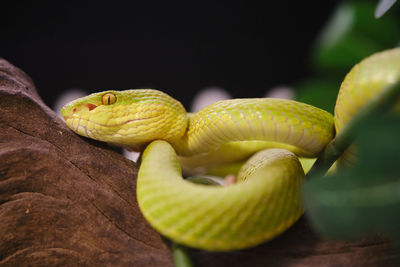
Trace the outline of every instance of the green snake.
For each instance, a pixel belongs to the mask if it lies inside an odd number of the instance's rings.
[[[257,99],[239,99],[219,101],[193,114],[187,113],[181,103],[163,92],[147,89],[99,92],[76,100],[63,107],[62,114],[67,125],[77,134],[137,151],[143,151],[137,181],[137,200],[144,217],[160,233],[178,243],[196,248],[216,251],[247,248],[272,239],[283,232],[299,219],[303,212],[301,194],[304,172],[297,156],[306,157],[316,157],[332,139],[341,129],[362,106],[387,84],[393,83],[400,77],[400,49],[393,49],[373,55],[355,66],[343,81],[337,100],[334,118],[330,113],[306,104],[290,100],[261,98]],[[237,172],[238,182],[228,186],[212,186],[192,183],[182,178],[182,168],[206,173],[219,166],[230,165],[246,161]]]

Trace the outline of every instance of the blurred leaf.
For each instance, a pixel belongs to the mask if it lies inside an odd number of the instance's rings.
[[[375,18],[380,18],[382,16],[395,4],[396,0],[380,0],[375,11]]]
[[[337,94],[343,77],[350,69],[355,64],[375,52],[394,47],[400,44],[400,17],[399,12],[390,12],[378,20],[374,18],[374,12],[377,1],[344,1],[339,5],[322,31],[314,46],[312,57],[314,73],[313,77],[300,83],[296,86],[295,99],[318,107],[333,113]],[[391,9],[399,10],[398,5]]]
[[[400,235],[400,166],[399,162],[400,148],[400,117],[369,119],[367,124],[362,126],[359,130],[360,135],[356,142],[358,151],[359,161],[350,169],[342,170],[333,175],[329,175],[323,178],[310,180],[305,184],[303,194],[308,216],[318,232],[325,236],[339,238],[351,238],[379,232],[391,233],[394,237]]]
[[[193,263],[190,257],[189,250],[188,248],[184,246],[173,242],[172,248],[173,250],[173,254],[175,265],[177,267],[192,267],[193,265]]]
[[[343,69],[347,70],[356,63],[372,53],[396,46],[400,39],[400,27],[396,12],[392,12],[387,14],[378,20],[374,18],[374,12],[377,1],[344,1],[337,9],[322,31],[322,33],[318,39],[314,52],[314,65],[317,70],[326,69]]]
[[[321,79],[321,77],[317,79],[311,79],[304,81],[297,86],[295,92],[295,100],[312,105],[327,111],[333,113],[336,100],[340,84],[339,82],[332,82],[328,79]]]

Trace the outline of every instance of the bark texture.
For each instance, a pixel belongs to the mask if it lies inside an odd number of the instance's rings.
[[[173,266],[172,254],[166,241],[146,223],[139,210],[136,200],[136,183],[137,165],[100,143],[75,135],[53,111],[46,106],[40,98],[31,79],[23,72],[0,58],[0,266]],[[363,266],[386,266],[395,264],[395,255],[390,242],[378,237],[352,242],[323,241],[314,234],[303,218],[284,234],[273,241],[252,249],[226,253],[216,253],[193,250],[192,255],[197,266],[336,266],[340,265]]]

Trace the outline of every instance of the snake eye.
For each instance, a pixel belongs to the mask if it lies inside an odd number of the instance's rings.
[[[115,103],[117,99],[115,95],[111,93],[107,93],[102,96],[102,104],[105,105],[110,105]]]

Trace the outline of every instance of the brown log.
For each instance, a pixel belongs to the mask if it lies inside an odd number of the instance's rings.
[[[126,266],[173,266],[172,256],[168,247],[162,239],[144,220],[137,205],[135,192],[137,168],[135,164],[113,151],[96,145],[91,141],[79,137],[67,128],[64,122],[51,110],[40,99],[30,78],[3,59],[0,63],[0,209],[0,265],[21,266],[99,265]]]
[[[137,168],[135,164],[98,142],[80,137],[67,128],[63,121],[50,109],[41,100],[30,78],[25,73],[0,58],[0,266],[173,266],[172,254],[169,246],[162,237],[151,228],[144,220],[137,205],[135,192]],[[378,237],[348,242],[326,241],[320,239],[313,233],[306,220],[302,219],[284,234],[269,243],[250,249],[235,252],[217,253],[193,250],[192,255],[197,266],[383,266],[394,265],[395,257],[391,242]]]

